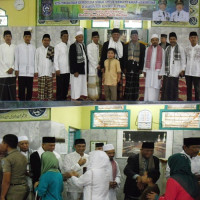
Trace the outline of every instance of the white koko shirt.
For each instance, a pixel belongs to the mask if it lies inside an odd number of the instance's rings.
[[[14,69],[15,50],[16,46],[12,44],[10,45],[9,45],[5,43],[0,45],[0,78],[14,77],[14,71],[12,74],[8,74],[7,72],[10,68]]]
[[[182,151],[181,153],[187,156],[191,162],[191,169],[192,173],[196,175],[200,175],[200,156],[192,157],[192,158],[188,155],[184,152],[186,151]],[[166,177],[169,178],[170,176],[170,169],[168,164],[167,163],[166,173]]]
[[[90,43],[87,47],[87,53],[89,61],[89,76],[92,76],[97,75],[97,67],[99,64],[99,45],[94,43],[93,41],[92,43]]]
[[[56,45],[54,51],[55,49],[54,60],[54,65],[55,71],[61,70],[60,71],[61,74],[70,73],[69,60],[69,43],[60,42],[60,43]]]
[[[36,47],[31,44],[26,44],[25,42],[21,44],[20,44],[16,47],[15,54],[15,71],[19,71],[19,76],[34,77],[35,61],[35,55]]]
[[[80,175],[84,174],[83,173],[83,168],[88,166],[88,156],[86,153],[82,158],[87,160],[85,164],[81,166],[78,163],[78,162],[81,158],[80,154],[79,155],[76,151],[66,155],[66,156],[63,162],[63,171],[66,172],[75,171]],[[67,183],[67,191],[70,192],[82,192],[83,190],[75,185],[70,178],[69,180],[68,178]]]
[[[189,46],[185,49],[186,59],[186,64],[185,75],[193,76],[198,77],[200,77],[200,47],[197,43],[197,45],[193,47],[191,45]]]
[[[179,77],[180,72],[185,70],[186,65],[186,61],[184,49],[179,45],[179,49],[181,57],[181,59],[179,60],[174,60],[174,54],[175,46],[171,48],[170,66],[170,72],[169,76],[172,77]],[[167,50],[170,46],[168,46],[165,51],[166,54]]]
[[[109,200],[117,200],[117,193],[116,193],[118,188],[120,187],[120,183],[121,183],[120,179],[121,175],[118,163],[115,161],[113,162],[115,162],[117,167],[117,171],[115,180],[113,180],[113,173],[111,161],[109,164],[110,164],[108,167],[108,169],[110,181],[111,182],[115,181],[117,183],[117,187],[114,189],[110,188],[109,191]]]
[[[48,46],[46,49],[44,46],[40,46],[42,47],[37,48],[35,58],[35,73],[38,73],[38,77],[45,76],[47,76],[52,77],[52,73],[54,73],[53,62],[48,58],[46,58],[48,49]]]

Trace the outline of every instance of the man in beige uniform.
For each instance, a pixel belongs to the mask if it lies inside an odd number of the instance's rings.
[[[6,156],[6,152],[2,150],[2,143],[1,145],[2,141],[2,138],[0,138],[0,164],[1,162],[1,160]],[[1,193],[1,186],[3,178],[3,174],[1,163],[0,165],[0,195]]]
[[[18,140],[17,136],[12,134],[8,134],[3,137],[2,148],[3,150],[7,152],[8,155],[1,161],[3,172],[3,178],[2,185],[1,198],[0,200],[26,200],[28,193],[28,188],[26,176],[27,168],[27,160],[25,156],[23,155],[17,150]]]

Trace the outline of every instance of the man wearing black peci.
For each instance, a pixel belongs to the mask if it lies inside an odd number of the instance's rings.
[[[124,170],[124,174],[127,176],[124,187],[125,199],[126,200],[138,200],[141,194],[141,193],[145,186],[142,182],[141,177],[145,171],[152,169],[155,169],[159,171],[159,160],[157,157],[153,156],[154,150],[154,143],[152,142],[143,142],[142,147],[139,154],[133,155],[131,155],[128,159],[127,164]]]

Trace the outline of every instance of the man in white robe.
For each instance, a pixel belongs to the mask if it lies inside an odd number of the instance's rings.
[[[49,34],[44,34],[42,40],[43,45],[42,46],[37,48],[35,58],[35,76],[38,77],[38,98],[40,101],[49,100],[53,100],[53,78],[52,76],[54,72],[53,63],[54,51],[54,47],[50,46],[50,43],[51,39]]]
[[[191,32],[190,31],[189,38],[191,44],[185,49],[186,61],[185,77],[186,81],[187,89],[187,101],[192,101],[192,88],[194,84],[195,96],[195,101],[199,101],[200,99],[200,45],[198,45],[198,37],[197,32],[193,32],[195,31]]]
[[[83,100],[82,96],[88,96],[87,87],[87,81],[88,65],[88,61],[87,54],[83,40],[84,40],[83,33],[82,31],[78,31],[75,38],[76,38],[76,41],[70,47],[69,51],[70,71],[71,94],[71,99],[74,100]]]
[[[143,70],[145,79],[145,88],[144,101],[158,101],[159,99],[160,90],[161,84],[162,75],[164,72],[164,60],[165,56],[164,55],[164,51],[160,45],[159,44],[159,37],[157,34],[153,34],[151,38],[151,41],[152,45],[146,49],[145,57],[145,61]]]
[[[100,95],[99,86],[99,79],[97,73],[98,75],[98,70],[100,70],[100,64],[99,66],[100,56],[100,52],[102,47],[103,46],[99,44],[99,34],[97,31],[93,31],[95,32],[92,32],[92,43],[88,44],[87,49],[87,53],[89,62],[89,66],[88,83],[88,96],[91,100],[95,100],[99,99],[99,93]]]
[[[78,173],[79,175],[79,176],[83,174],[86,170],[86,169],[88,162],[88,155],[84,153],[86,148],[86,144],[84,139],[76,139],[74,145],[75,151],[65,156],[63,163],[63,171],[65,172],[69,172],[74,171]],[[67,190],[67,199],[70,200],[78,200],[82,199],[82,197],[83,189],[78,187],[73,183],[71,179],[69,179],[68,181],[67,179],[67,184],[65,190]]]
[[[114,159],[115,154],[115,150],[113,145],[111,144],[107,144],[103,146],[103,150],[108,156],[110,160],[110,165],[108,166],[108,170],[110,179],[109,186],[110,184],[109,195],[109,200],[117,200],[116,194],[117,190],[120,186],[121,181],[120,180],[121,175],[120,172],[118,164]]]
[[[191,162],[191,169],[192,173],[196,175],[199,181],[200,181],[200,157],[198,156],[200,149],[200,138],[196,138],[193,137],[189,138],[184,138],[183,143],[183,151],[181,153],[185,154],[190,160]],[[170,169],[168,165],[167,164],[166,173],[166,177],[169,178],[170,176]]]
[[[12,39],[12,36],[11,31],[7,30],[5,30],[3,35],[5,42],[6,43],[1,44],[0,47],[0,91],[0,99],[1,101],[16,100],[16,79],[14,71],[15,51],[15,45],[11,43]]]
[[[166,101],[176,101],[178,100],[179,90],[179,77],[183,77],[185,72],[186,62],[184,48],[180,46],[177,42],[177,36],[175,32],[171,32],[169,35],[169,37],[170,45],[166,48],[165,53],[165,70],[163,74],[164,75],[163,84],[164,85],[163,90],[163,94],[164,96],[163,100]]]
[[[33,150],[29,148],[29,140],[27,136],[19,136],[18,139],[18,143],[19,151],[26,157],[28,161],[27,170],[27,182],[30,190],[29,195],[27,199],[28,200],[34,200],[33,192],[33,188],[31,174],[30,157],[30,155],[34,152]]]
[[[84,195],[84,200],[109,200],[109,176],[108,171],[109,159],[105,152],[97,150],[98,151],[93,151],[89,153],[89,161],[86,173],[77,178],[78,174],[75,172],[71,172],[70,175],[72,176],[70,180],[78,187],[83,187]]]
[[[68,40],[69,35],[67,30],[62,30],[61,33],[61,42],[55,46],[54,66],[56,73],[56,100],[61,101],[62,99],[62,101],[67,99],[69,85],[70,79],[69,57],[69,45],[70,47]]]
[[[15,73],[18,78],[18,86],[19,90],[18,94],[20,101],[29,101],[32,99],[33,83],[34,74],[35,64],[35,53],[36,49],[35,46],[30,43],[31,41],[31,32],[29,31],[24,31],[24,38],[23,36],[24,41],[23,43],[18,45],[15,50]]]

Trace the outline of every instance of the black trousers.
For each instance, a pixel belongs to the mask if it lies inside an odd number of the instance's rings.
[[[70,73],[66,73],[64,74],[60,74],[60,76],[56,76],[56,99],[57,101],[61,101],[66,100],[68,92],[70,77]]]
[[[133,73],[127,72],[126,75],[126,83],[125,90],[124,99],[128,101],[137,101],[139,96],[139,73]]]
[[[99,78],[99,100],[102,100],[102,74],[101,69],[100,71],[99,69],[97,74]]]
[[[187,101],[192,101],[192,87],[194,84],[195,96],[195,101],[199,101],[200,99],[200,77],[188,76],[187,75],[185,76],[187,88]]]
[[[177,101],[178,99],[178,90],[179,78],[177,77],[169,77],[165,76],[164,79],[164,92],[163,90],[164,94],[164,100],[167,101]]]
[[[167,76],[165,76],[163,77],[162,86],[160,90],[161,92],[161,101],[164,101],[165,99],[164,94],[166,86],[165,87]]]
[[[3,101],[15,101],[16,99],[16,77],[7,77],[5,78],[0,78],[0,100]]]
[[[32,99],[33,83],[33,77],[29,77],[19,76],[18,79],[18,84],[19,91],[18,93],[20,102],[21,101],[30,101]]]
[[[139,197],[132,197],[128,195],[125,194],[125,196],[124,200],[139,200]]]

